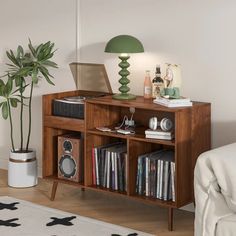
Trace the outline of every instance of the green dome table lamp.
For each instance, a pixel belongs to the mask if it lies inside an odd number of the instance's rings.
[[[137,97],[135,95],[129,94],[130,88],[127,86],[130,81],[127,77],[130,73],[127,69],[130,65],[127,61],[130,58],[129,53],[139,53],[144,52],[144,49],[142,43],[136,38],[132,36],[128,35],[120,35],[111,39],[107,44],[105,48],[105,52],[110,53],[120,53],[119,58],[121,61],[118,66],[122,69],[118,72],[121,77],[122,78],[118,81],[121,85],[119,89],[119,91],[122,93],[113,95],[114,100],[115,99],[122,100],[129,100],[134,99]]]

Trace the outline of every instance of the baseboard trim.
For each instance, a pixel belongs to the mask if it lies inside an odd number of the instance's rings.
[[[0,159],[0,169],[2,169],[7,170],[8,168],[8,159]]]
[[[181,208],[180,209],[191,212],[195,212],[195,208],[193,203],[189,204]]]

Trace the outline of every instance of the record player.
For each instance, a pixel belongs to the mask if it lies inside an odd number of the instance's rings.
[[[87,91],[92,91],[96,92],[92,95],[75,96],[62,98],[53,100],[53,107],[52,111],[53,115],[58,116],[74,118],[80,119],[84,119],[84,103],[85,99],[89,99],[107,95],[112,93],[112,91],[106,71],[104,64],[80,63],[74,62],[70,64],[70,67],[77,89]]]

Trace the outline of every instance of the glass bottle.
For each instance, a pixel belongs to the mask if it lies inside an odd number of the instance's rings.
[[[164,90],[164,81],[161,77],[161,72],[160,65],[157,65],[156,68],[155,76],[152,81],[152,96],[153,98],[160,97],[160,93],[163,88]]]
[[[151,79],[150,72],[148,69],[146,72],[144,83],[144,98],[150,99],[151,97],[152,99],[152,84]]]

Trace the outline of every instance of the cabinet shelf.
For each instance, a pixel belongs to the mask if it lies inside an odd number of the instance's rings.
[[[161,144],[169,146],[175,146],[175,140],[169,140],[151,139],[145,138],[145,134],[138,133],[127,135],[117,133],[113,132],[103,132],[96,129],[91,129],[87,131],[88,134],[92,134],[105,136],[110,137],[118,138],[130,140],[134,140],[151,143]]]
[[[86,188],[91,189],[96,191],[107,192],[113,194],[118,194],[126,196],[127,194],[128,193],[114,190],[107,188],[105,188],[100,186],[92,185],[88,185],[90,186],[86,186]]]
[[[67,130],[84,132],[84,120],[71,118],[56,116],[50,115],[46,116],[48,115],[44,116],[43,122],[45,127],[49,127],[54,128]]]
[[[165,207],[170,207],[177,208],[177,206],[176,202],[170,201],[166,201],[154,198],[144,196],[136,195],[130,195],[132,196],[128,196],[131,198],[138,201],[144,202],[144,201],[150,204],[155,204]]]

